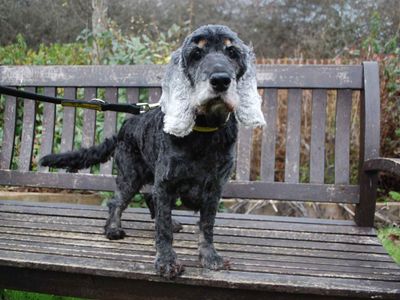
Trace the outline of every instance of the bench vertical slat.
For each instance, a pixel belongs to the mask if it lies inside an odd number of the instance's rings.
[[[83,124],[82,143],[82,147],[86,148],[91,146],[94,145],[95,133],[96,112],[95,110],[85,109],[83,115]],[[84,98],[87,100],[91,99],[96,98],[96,88],[85,88],[84,93]],[[90,173],[90,168],[79,171],[82,173]]]
[[[114,135],[116,131],[117,116],[115,112],[110,111],[106,111],[105,113],[104,122],[104,128],[103,135],[104,133],[104,138],[108,138]],[[118,93],[118,89],[116,88],[106,88],[105,93],[105,97],[109,103],[117,103]],[[112,169],[113,163],[112,159],[105,163],[100,165],[100,173],[103,174],[112,174]]]
[[[42,139],[40,149],[40,158],[48,154],[52,153],[54,133],[55,123],[55,105],[51,103],[44,103],[43,117],[42,128]],[[44,90],[44,95],[48,96],[52,96],[54,97],[56,93],[56,89],[53,87],[45,87]],[[39,171],[46,172],[50,169],[47,167],[39,166]]]
[[[261,160],[261,170],[260,174],[263,181],[270,182],[274,182],[275,168],[275,154],[276,132],[276,115],[277,105],[278,89],[265,89],[263,96],[263,103],[262,108],[267,125],[263,128]]]
[[[250,168],[251,156],[252,140],[252,136],[253,132],[251,128],[246,128],[240,124],[239,129],[237,145],[236,166],[236,180],[250,180]]]
[[[71,151],[73,150],[74,141],[75,133],[76,107],[63,107],[63,120],[62,131],[60,151],[61,153]],[[64,88],[64,97],[70,99],[76,99],[77,92],[77,88]],[[58,172],[64,173],[67,171],[64,169],[58,169]]]
[[[161,88],[150,88],[149,91],[149,103],[157,103],[159,101],[161,94]]]
[[[72,151],[73,149],[75,133],[74,131],[75,127],[75,123],[76,109],[75,107],[63,107],[63,122],[61,142],[61,146],[60,151],[63,152]],[[64,97],[70,99],[76,99],[77,92],[76,88],[64,88]]]
[[[380,137],[380,104],[379,67],[376,62],[363,62],[363,75],[364,89],[361,94],[360,109],[360,157],[359,161],[360,165],[359,171],[360,195],[360,202],[356,205],[355,216],[355,222],[360,226],[365,226],[372,227],[374,222],[374,218],[376,202],[377,178],[377,174],[365,174],[362,170],[362,166],[365,160],[379,157]]]
[[[324,183],[325,154],[325,138],[326,116],[327,94],[326,90],[318,89],[312,91],[312,100],[311,133],[310,160],[310,183]]]
[[[16,98],[11,96],[5,96],[5,101],[4,119],[3,138],[1,150],[0,155],[0,169],[11,169],[12,158],[14,150],[15,133],[16,123]]]
[[[302,89],[291,89],[288,93],[287,123],[286,142],[285,174],[285,182],[292,183],[299,183],[299,173],[300,151],[300,137],[301,117]]]
[[[335,184],[349,184],[350,164],[350,123],[351,119],[352,97],[352,91],[347,89],[345,90],[338,90],[337,94],[336,109],[336,122],[335,145]]]
[[[21,171],[29,171],[30,169],[31,162],[33,150],[34,136],[35,126],[36,106],[36,102],[31,100],[23,99],[24,103],[23,125],[22,129],[21,144],[19,159],[19,164],[18,169]],[[24,91],[35,93],[36,89],[35,87],[26,87]]]
[[[127,88],[127,103],[132,104],[140,103],[139,102],[139,88]],[[125,119],[130,117],[132,115],[128,113],[125,114]]]

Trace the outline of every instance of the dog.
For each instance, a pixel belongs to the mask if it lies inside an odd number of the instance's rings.
[[[181,47],[173,53],[162,83],[162,92],[159,108],[140,115],[135,115],[125,121],[117,135],[107,139],[101,144],[88,148],[60,154],[51,154],[41,158],[40,165],[66,169],[74,171],[107,161],[113,155],[118,172],[114,197],[108,202],[109,214],[105,227],[105,236],[110,239],[122,239],[125,234],[121,226],[121,216],[134,195],[146,184],[152,184],[152,193],[146,199],[152,218],[155,218],[155,243],[156,249],[155,268],[158,274],[167,278],[173,278],[183,272],[184,269],[172,247],[173,231],[179,230],[180,224],[171,218],[171,211],[178,196],[186,207],[200,212],[199,229],[199,259],[203,267],[214,270],[229,268],[229,261],[222,258],[215,249],[213,243],[213,227],[223,187],[230,177],[234,166],[234,153],[238,130],[238,122],[249,127],[263,126],[265,122],[261,107],[261,98],[257,91],[254,53],[230,28],[220,25],[207,25],[199,28],[186,37]]]

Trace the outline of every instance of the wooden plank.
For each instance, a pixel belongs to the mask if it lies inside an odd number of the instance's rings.
[[[139,103],[139,88],[127,88],[127,103],[131,104],[135,104]],[[125,116],[125,120],[133,115],[126,113]]]
[[[362,253],[379,254],[387,255],[387,253],[381,245],[375,245],[355,244],[356,238],[353,244],[336,242],[332,242],[328,243],[324,241],[294,240],[285,238],[284,233],[280,239],[274,238],[267,238],[265,237],[261,239],[257,231],[252,230],[258,234],[254,236],[232,235],[238,231],[231,228],[225,230],[225,234],[215,234],[215,242],[221,245],[221,248],[226,247],[221,244],[247,245],[262,246],[258,249],[266,249],[272,247],[336,251]],[[76,232],[98,234],[102,234],[105,220],[90,220],[87,222],[82,222],[73,218],[66,218],[43,216],[38,217],[30,215],[17,215],[17,219],[13,219],[8,215],[2,212],[4,219],[0,227],[21,228],[28,228],[39,230],[46,230]],[[123,226],[129,235],[138,238],[145,238],[154,239],[154,226],[153,222],[128,222]],[[194,226],[186,225],[184,230],[173,237],[177,241],[190,241],[189,245],[195,245],[198,239]],[[326,236],[330,234],[320,234]],[[28,217],[32,218],[31,221]]]
[[[75,118],[76,114],[76,108],[72,107],[63,107],[63,122],[62,129],[61,146],[60,153],[74,150],[73,149],[74,141]],[[76,95],[77,93],[76,88],[64,88],[64,97],[71,99],[76,99]]]
[[[340,185],[342,186],[315,184],[301,184],[279,183],[277,182],[271,183],[259,181],[250,182],[240,181],[233,181],[224,186],[223,197],[228,198],[262,199],[288,200],[344,203],[358,203],[359,199],[359,187],[354,185]],[[86,174],[74,174],[70,173],[62,174],[37,174],[33,172],[20,172],[9,170],[0,170],[0,184],[9,185],[44,187],[55,187],[69,189],[111,191],[115,191],[115,177],[110,175],[100,176]],[[145,187],[141,190],[145,192],[151,192],[151,187]]]
[[[311,268],[306,264],[286,264],[279,262],[271,262],[259,261],[260,265],[253,263],[249,263],[245,260],[237,259],[233,259],[230,271],[250,271],[264,273],[268,273],[298,275],[310,275],[318,277],[354,278],[363,279],[371,279],[391,281],[400,281],[400,268],[397,272],[393,270],[390,272],[373,272],[371,269],[370,272],[362,268],[351,268],[332,266],[315,265]],[[58,254],[68,256],[80,257],[97,258],[101,259],[105,257],[111,260],[144,263],[153,263],[155,251],[151,251],[148,255],[144,255],[139,252],[133,251],[108,248],[100,248],[95,246],[78,245],[51,243],[40,241],[38,242],[26,240],[10,240],[6,239],[0,242],[0,249],[6,250],[9,249],[20,249],[30,253],[37,253]],[[180,260],[187,266],[200,268],[196,249],[190,253],[179,256]]]
[[[150,88],[149,91],[149,103],[155,103],[159,102],[161,95],[161,88]]]
[[[82,144],[82,148],[88,148],[94,145],[95,134],[96,120],[96,111],[94,110],[85,109],[83,115]],[[85,88],[84,92],[84,96],[86,100],[90,100],[91,99],[96,98],[96,88]],[[82,170],[78,171],[81,173],[90,173],[90,168]]]
[[[16,110],[17,112],[16,103],[16,98],[9,96],[5,96],[4,124],[3,131],[3,137],[0,154],[0,169],[11,169],[12,158],[14,151],[15,132],[16,124]]]
[[[100,234],[50,231],[29,229],[15,228],[0,227],[0,235],[5,242],[10,241],[25,241],[49,243],[56,245],[71,245],[79,247],[88,247],[97,251],[107,250],[117,253],[126,253],[133,256],[147,256],[155,254],[155,250],[151,241],[146,243],[146,245],[136,243],[137,238],[133,235],[134,231],[128,229],[129,235],[124,240],[111,242],[107,240]],[[306,264],[308,269],[330,269],[329,266],[333,269],[347,267],[361,273],[392,274],[399,274],[400,267],[392,261],[385,261],[363,260],[351,259],[331,258],[290,255],[280,255],[265,253],[249,253],[241,251],[236,252],[230,249],[229,246],[223,245],[219,248],[220,253],[225,256],[245,264],[269,265],[272,263],[283,265],[294,265],[300,262]],[[175,247],[176,253],[180,256],[197,255],[197,247],[192,243],[188,245],[184,247]],[[175,234],[176,237],[182,234]]]
[[[350,133],[352,101],[352,90],[340,90],[337,92],[336,111],[336,123],[335,146],[335,184],[348,184],[350,175]]]
[[[43,115],[42,122],[42,137],[40,151],[40,158],[41,158],[48,154],[52,154],[54,134],[55,124],[55,116],[56,114],[55,105],[51,103],[44,103]],[[45,87],[44,90],[44,95],[54,97],[56,94],[56,89],[52,87]],[[48,172],[49,168],[47,167],[39,166],[39,172]]]
[[[165,66],[155,65],[137,65],[123,66],[118,66],[3,66],[0,67],[0,84],[4,85],[49,86],[83,87],[87,86],[108,87],[160,87],[165,70]],[[359,65],[256,65],[257,73],[257,80],[259,88],[298,88],[311,89],[315,88],[332,89],[358,89],[362,88],[362,67]]]
[[[217,218],[231,219],[232,220],[243,219],[257,221],[264,221],[273,220],[274,222],[297,223],[304,224],[322,224],[334,226],[340,225],[341,226],[355,226],[355,223],[351,220],[343,220],[325,219],[305,217],[291,217],[281,216],[259,215],[248,214],[226,213],[218,213]],[[50,203],[34,202],[14,200],[2,200],[0,203],[0,211],[2,206],[12,206],[19,207],[23,213],[23,207],[42,207],[62,209],[62,208],[73,209],[77,211],[75,215],[80,215],[80,210],[86,210],[100,212],[108,211],[108,208],[102,206],[98,206],[81,204],[80,205],[64,203]],[[124,214],[132,212],[140,214],[148,214],[148,208],[129,208]],[[193,216],[193,212],[189,210],[173,210],[173,215]]]
[[[300,152],[300,138],[301,116],[302,90],[297,89],[291,89],[288,93],[287,123],[286,142],[285,172],[285,182],[292,183],[299,183],[299,174]]]
[[[251,155],[252,141],[253,129],[249,128],[239,125],[239,130],[237,144],[236,167],[236,171],[235,175],[236,180],[250,180],[250,169]]]
[[[103,138],[107,138],[111,137],[116,134],[117,122],[117,116],[116,112],[107,111],[105,112],[104,121],[104,125]],[[112,103],[117,103],[118,101],[118,89],[116,88],[106,88],[105,95],[107,102]],[[114,159],[110,159],[110,160],[103,164],[100,164],[100,173],[103,174],[108,174],[108,175],[112,174],[113,160]]]
[[[325,157],[325,135],[326,115],[327,95],[326,90],[317,89],[312,92],[312,112],[311,129],[310,164],[310,183],[324,183]]]
[[[372,280],[344,278],[335,278],[323,277],[318,280],[316,276],[297,276],[285,274],[276,274],[240,271],[218,272],[207,272],[213,276],[203,274],[203,270],[191,267],[187,267],[183,276],[174,279],[174,286],[180,283],[224,287],[230,287],[234,284],[235,288],[253,289],[284,292],[290,290],[297,292],[306,291],[310,293],[321,293],[333,295],[339,294],[349,296],[355,295],[359,296],[378,295],[395,299],[400,293],[399,283],[380,280]],[[2,265],[24,268],[32,268],[82,274],[89,274],[100,276],[109,276],[132,279],[140,279],[154,281],[165,281],[154,273],[153,264],[130,262],[121,262],[105,259],[100,259],[73,257],[54,254],[30,253],[15,251],[0,250],[0,261]]]
[[[274,182],[275,170],[275,154],[276,132],[276,115],[278,94],[277,89],[264,89],[262,108],[267,125],[263,127],[262,145],[261,156],[261,169],[260,173],[262,181],[270,182]]]
[[[214,236],[245,237],[261,239],[266,241],[273,240],[287,240],[296,241],[319,242],[325,242],[326,246],[333,243],[342,245],[353,244],[362,245],[365,251],[365,246],[375,246],[374,251],[379,248],[383,250],[379,241],[376,237],[366,236],[352,236],[336,233],[324,234],[316,233],[269,230],[267,231],[260,229],[246,229],[217,226],[214,229]],[[73,225],[79,224],[85,226],[103,226],[106,216],[102,214],[103,218],[81,218],[77,221],[76,217],[66,216],[58,216],[39,215],[5,212],[0,212],[0,216],[4,220],[23,222],[34,222],[54,224]],[[139,230],[154,230],[154,225],[152,221],[147,222],[142,220],[136,221],[132,221],[130,217],[134,218],[134,214],[129,216],[130,221],[126,223],[128,228]],[[196,225],[188,224],[185,225],[180,233],[197,233]],[[292,247],[290,243],[285,246]],[[124,219],[126,221],[125,215],[128,213],[124,213]]]
[[[363,62],[364,72],[363,80],[364,82],[364,90],[361,94],[360,108],[360,156],[359,160],[360,166],[359,170],[360,196],[360,203],[356,206],[355,215],[355,220],[359,226],[373,226],[376,202],[377,178],[377,174],[367,174],[362,171],[362,165],[367,159],[379,158],[380,138],[380,106],[379,67],[376,62]]]
[[[31,100],[26,100],[25,98],[24,102],[24,106],[23,123],[21,141],[18,170],[23,171],[29,171],[31,166],[31,162],[33,151],[34,136],[35,126],[36,106],[36,102]],[[35,92],[36,89],[33,87],[26,87],[24,91],[31,92]]]
[[[376,233],[373,228],[353,226],[333,226],[325,224],[308,224],[281,222],[276,221],[273,219],[262,221],[258,221],[242,219],[235,220],[223,218],[217,218],[215,222],[216,226],[231,228],[248,229],[273,230],[299,232],[308,232],[321,233],[369,236],[376,237]],[[81,217],[104,220],[107,216],[107,212],[105,209],[101,212],[89,210],[81,210],[62,208],[30,207],[32,206],[23,207],[23,213],[21,207],[1,205],[0,210],[3,212],[19,214],[44,215],[62,216],[65,217],[75,217],[78,215]],[[150,219],[148,214],[139,214],[127,211],[124,215],[124,220],[128,221],[147,222],[152,222]],[[196,225],[197,219],[192,216],[180,215],[175,215],[175,218],[183,224]],[[285,236],[286,232],[281,235]]]

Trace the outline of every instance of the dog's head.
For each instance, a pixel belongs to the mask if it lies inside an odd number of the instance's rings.
[[[235,33],[225,26],[217,25],[208,25],[201,27],[184,39],[183,46],[173,53],[171,60],[166,72],[162,87],[161,106],[164,113],[164,132],[181,137],[185,136],[192,131],[197,116],[211,114],[223,117],[233,111],[236,117],[243,125],[255,127],[266,125],[261,108],[261,97],[258,95],[253,51],[240,40]]]

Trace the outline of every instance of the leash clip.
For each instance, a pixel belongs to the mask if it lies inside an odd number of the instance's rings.
[[[92,102],[102,104],[106,104],[108,103],[104,100],[98,98],[94,98],[89,101]]]
[[[157,103],[137,103],[136,105],[140,107],[140,112],[143,113],[147,112],[153,109],[158,107],[161,104]]]

